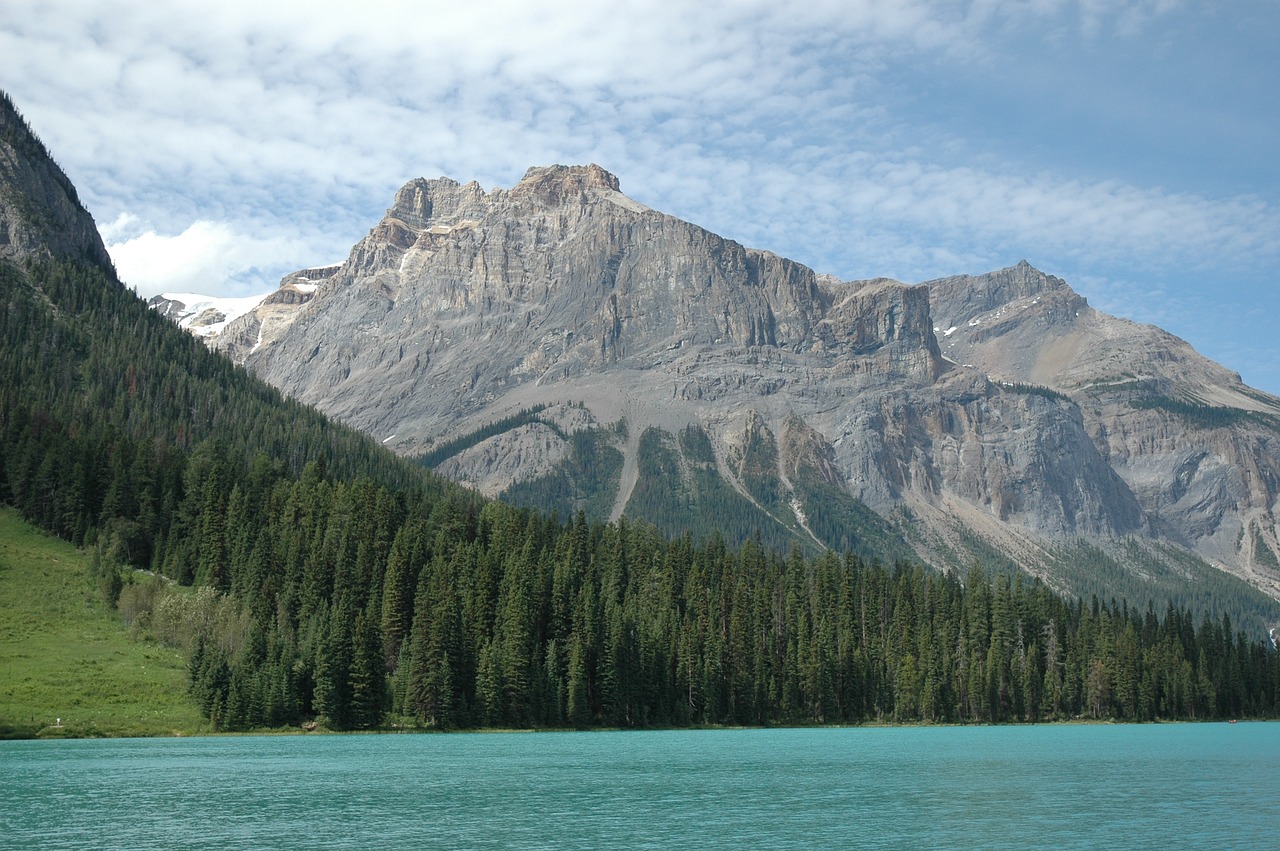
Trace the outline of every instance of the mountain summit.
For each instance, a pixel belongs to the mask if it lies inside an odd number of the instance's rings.
[[[841,281],[645,207],[622,194],[616,176],[593,166],[532,168],[514,188],[488,190],[444,178],[406,183],[385,215],[340,266],[294,273],[266,303],[232,322],[213,343],[283,390],[490,494],[603,517],[636,516],[673,532],[690,526],[806,546],[850,546],[891,558],[912,552],[937,565],[963,568],[975,562],[1016,565],[1076,593],[1204,573],[1209,564],[1280,596],[1276,511],[1280,482],[1280,399],[1253,389],[1170,334],[1097,312],[1064,282],[1023,263],[994,272],[911,285],[887,279]]]

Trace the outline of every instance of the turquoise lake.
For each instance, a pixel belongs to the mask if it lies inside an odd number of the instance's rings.
[[[0,847],[25,849],[490,848],[1273,848],[1280,846],[1280,723],[805,729],[623,732],[258,737],[0,742]]]

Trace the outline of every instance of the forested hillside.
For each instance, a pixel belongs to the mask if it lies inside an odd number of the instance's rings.
[[[321,461],[339,477],[368,476],[390,487],[439,487],[422,470],[400,461],[353,430],[332,424],[312,410],[286,399],[160,318],[102,268],[81,260],[50,259],[29,262],[25,268],[0,260],[0,333],[4,357],[0,359],[1,497],[12,501],[30,520],[77,543],[98,541],[101,532],[115,536],[136,566],[162,566],[178,558],[181,540],[166,541],[170,527],[194,516],[194,501],[231,488],[253,458],[297,473],[310,461]]]
[[[220,730],[319,722],[336,729],[371,728],[388,722],[444,727],[821,723],[890,720],[1014,721],[1085,716],[1133,719],[1273,716],[1280,712],[1280,662],[1272,648],[1237,631],[1228,618],[1197,618],[1185,609],[1062,601],[1043,586],[973,573],[963,582],[904,564],[886,568],[850,554],[786,555],[753,541],[731,550],[718,540],[665,539],[647,524],[567,522],[479,498],[393,456],[368,439],[280,396],[154,313],[119,283],[99,252],[46,247],[0,256],[0,498],[39,526],[90,550],[103,597],[142,632],[189,652],[192,697]],[[34,234],[49,223],[42,202],[1,173],[6,226]],[[7,157],[47,156],[6,101],[1,105]]]

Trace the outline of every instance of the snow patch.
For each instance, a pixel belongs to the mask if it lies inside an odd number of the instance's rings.
[[[392,435],[382,440],[382,443],[385,444],[390,441],[396,437],[396,434],[392,434]]]
[[[182,305],[180,309],[170,305],[169,315],[183,328],[197,336],[211,337],[221,333],[229,323],[259,306],[270,293],[238,298],[219,297],[193,293],[162,293],[160,297]]]

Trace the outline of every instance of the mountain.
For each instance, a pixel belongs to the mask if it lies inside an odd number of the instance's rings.
[[[279,326],[288,324],[298,308],[310,301],[318,286],[309,276],[322,277],[333,272],[333,268],[300,271],[285,279],[275,291],[254,296],[234,298],[215,297],[193,293],[166,292],[148,299],[148,305],[194,335],[203,339],[211,348],[223,352],[238,362],[242,362],[266,339],[274,337]],[[228,326],[235,324],[228,334]]]
[[[1022,263],[1004,270],[910,285],[886,279],[842,281],[647,208],[622,194],[616,176],[593,166],[532,168],[514,188],[489,190],[445,179],[411,181],[398,192],[389,211],[340,265],[286,277],[270,321],[251,312],[228,324],[217,345],[277,388],[490,495],[600,518],[637,517],[672,532],[716,529],[735,541],[759,532],[777,546],[848,547],[888,559],[911,552],[940,567],[962,568],[976,560],[1026,570],[1069,592],[1144,595],[1205,583],[1219,570],[1280,597],[1276,507],[1280,478],[1280,399],[1253,389],[1166,332],[1099,313],[1062,281]],[[305,303],[289,294],[301,281],[317,286]]]
[[[475,496],[272,389],[150,309],[119,282],[72,187],[5,97],[0,100],[0,210],[10,250],[0,261],[0,500],[42,529],[82,546],[96,590],[139,637],[182,650],[189,695],[213,729],[644,726],[902,721],[992,722],[1087,717],[1127,719],[1274,717],[1280,710],[1280,659],[1259,635],[1280,609],[1219,583],[1195,601],[1142,609],[1114,600],[1070,601],[1042,584],[971,568],[963,580],[908,563],[874,564],[854,554],[768,549],[751,537],[732,549],[721,536],[664,538],[646,523],[569,521]],[[569,451],[541,480],[540,491],[605,506],[626,492],[626,510],[685,520],[701,508],[735,536],[776,512],[777,534],[859,533],[851,543],[889,552],[897,533],[844,490],[834,446],[797,414],[777,423],[763,404],[742,408],[734,443],[690,416],[679,431],[596,426],[589,405],[536,403],[431,445],[440,459],[471,452],[524,429],[532,447],[562,439]],[[901,321],[852,321],[821,333],[852,353],[847,371],[887,370],[914,392],[936,386],[948,371],[935,346],[922,358],[911,349],[927,304],[910,288],[880,282],[858,288],[868,304],[900,304]],[[726,302],[724,323],[685,311],[697,347],[704,334],[752,334],[759,349],[792,338],[794,319],[778,318],[781,293],[764,290],[779,262],[721,243],[727,279],[707,286],[731,297],[744,274],[762,286],[744,312]],[[249,358],[289,341],[343,272],[320,270],[264,314],[263,303],[226,326],[258,324]],[[603,386],[629,368],[619,346],[641,348],[624,291],[604,324],[603,349],[579,352]],[[119,689],[78,649],[66,647],[88,690],[62,712],[56,734],[86,729],[84,713],[114,708]],[[812,322],[855,308],[828,298],[829,284],[793,266],[792,298],[814,310]],[[29,735],[54,721],[0,691],[0,735]],[[52,635],[55,606],[31,613],[19,630],[27,643]],[[501,372],[474,370],[447,378],[462,400]],[[55,694],[29,665],[20,692]],[[761,360],[758,382],[783,377],[772,356]],[[5,545],[6,558],[28,559],[30,547]],[[5,579],[20,582],[33,565],[15,564]],[[296,305],[307,283],[318,284],[312,304]],[[603,265],[627,281],[625,259]],[[871,375],[868,386],[893,391],[883,375]],[[294,316],[268,330],[263,315]],[[317,358],[338,342],[317,339]],[[66,586],[81,609],[84,587]],[[707,268],[691,250],[686,268]],[[548,175],[570,185],[581,175]],[[27,535],[16,522],[3,535]]]
[[[0,260],[23,262],[31,260],[69,259],[84,260],[108,268],[113,266],[94,224],[79,202],[75,188],[65,174],[48,156],[43,144],[13,107],[7,96],[0,93],[0,241]]]
[[[1048,387],[1068,397],[1079,409],[1086,433],[1141,507],[1142,534],[1182,545],[1276,594],[1277,500],[1280,489],[1280,399],[1244,385],[1239,375],[1199,355],[1184,341],[1153,326],[1137,324],[1093,310],[1060,279],[1042,274],[1025,265],[984,276],[947,278],[927,284],[947,355],[1004,383],[1026,383]]]
[[[200,337],[216,337],[224,330],[227,324],[240,316],[257,308],[266,300],[268,294],[237,298],[221,298],[204,296],[192,293],[163,293],[148,300],[147,304],[161,315],[173,320],[177,325]]]

